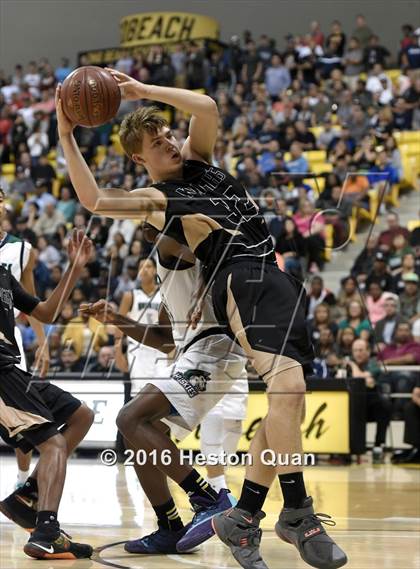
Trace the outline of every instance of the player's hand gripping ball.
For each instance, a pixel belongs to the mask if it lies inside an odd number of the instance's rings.
[[[120,89],[117,82],[109,72],[102,68],[95,66],[85,66],[76,69],[66,78],[61,87],[61,91],[60,95],[62,103],[63,112],[72,123],[87,127],[96,127],[108,122],[116,115],[121,101]]]

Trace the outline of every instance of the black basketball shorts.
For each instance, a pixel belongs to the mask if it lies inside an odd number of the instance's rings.
[[[81,405],[81,401],[65,391],[45,380],[36,380],[28,373],[14,366],[7,369],[0,369],[0,435],[7,444],[16,448],[20,448],[25,453],[57,434],[58,430]]]
[[[305,374],[312,373],[313,350],[306,324],[306,292],[301,283],[271,263],[265,263],[249,260],[241,262],[231,263],[222,269],[216,277],[212,290],[213,302],[216,317],[221,325],[227,326],[230,335],[238,341],[252,360],[257,371],[267,382],[274,370],[280,371],[301,365]]]

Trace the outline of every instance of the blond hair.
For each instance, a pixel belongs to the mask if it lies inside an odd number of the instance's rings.
[[[169,126],[167,121],[160,114],[160,109],[155,106],[149,107],[141,107],[135,111],[127,115],[122,121],[119,132],[120,139],[123,149],[130,158],[133,154],[141,152],[145,132],[152,135],[156,135],[161,128]]]

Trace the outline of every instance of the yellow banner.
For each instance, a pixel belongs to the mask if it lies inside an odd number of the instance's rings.
[[[161,44],[200,39],[219,39],[219,24],[216,19],[198,14],[179,12],[148,12],[129,15],[121,19],[120,24],[120,43],[121,47],[128,47],[152,44]]]
[[[345,391],[316,391],[309,393],[306,397],[306,417],[302,426],[303,448],[305,453],[350,453],[350,437],[349,393]],[[262,419],[267,414],[267,396],[263,393],[249,393],[247,417],[243,423],[243,433],[239,442],[238,450],[247,452],[251,441]],[[200,448],[199,429],[179,444],[180,448],[197,450]]]

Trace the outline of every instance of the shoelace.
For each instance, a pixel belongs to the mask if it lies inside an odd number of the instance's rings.
[[[62,529],[60,527],[60,534],[62,534],[70,540],[72,540],[72,536],[70,535]]]
[[[319,523],[324,524],[330,526],[336,526],[336,522],[333,520],[331,516],[323,513],[315,513],[313,516]]]

